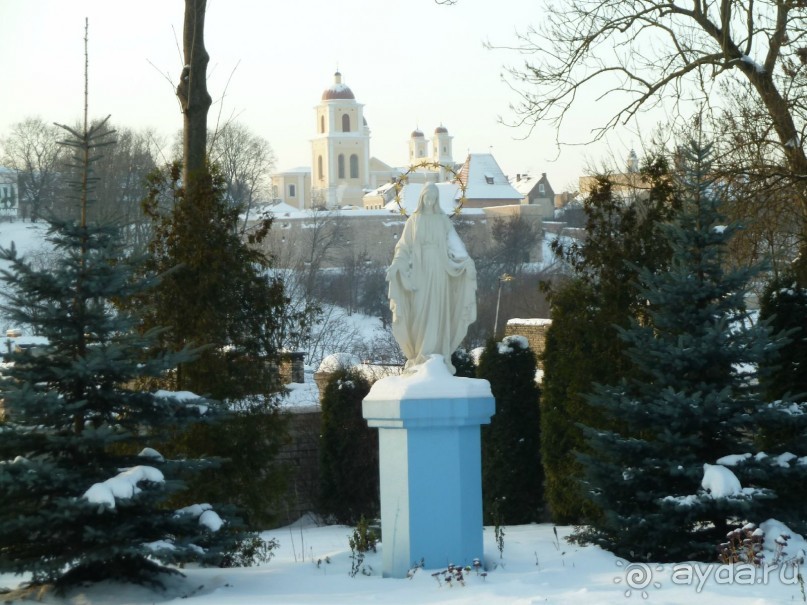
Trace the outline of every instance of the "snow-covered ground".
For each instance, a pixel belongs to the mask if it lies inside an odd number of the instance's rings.
[[[10,248],[12,243],[20,256],[36,254],[46,249],[47,244],[44,239],[48,225],[42,222],[35,223],[16,221],[12,222],[0,221],[0,247],[5,248]],[[0,270],[9,268],[9,263],[0,260]]]
[[[0,246],[7,248],[13,242],[17,250],[21,254],[26,254],[39,248],[43,245],[47,224],[43,222],[34,223],[19,221],[10,222],[6,221],[0,221]]]
[[[18,221],[11,222],[5,221],[0,221],[0,248],[10,248],[13,244],[19,255],[31,257],[45,253],[48,249],[44,237],[48,226],[42,222],[34,223]],[[0,343],[5,351],[7,329],[19,327],[10,325],[0,315]],[[19,344],[36,342],[27,337],[31,336],[23,331],[22,338],[15,339]],[[0,270],[8,270],[10,266],[8,262],[0,260]],[[1,289],[4,284],[0,284]]]
[[[627,603],[710,605],[729,602],[735,605],[774,605],[803,602],[803,595],[790,567],[769,570],[713,565],[648,565],[627,563],[596,547],[572,546],[564,540],[572,529],[558,526],[556,535],[551,524],[505,527],[503,558],[497,549],[493,528],[484,528],[486,577],[472,570],[464,574],[464,586],[455,581],[447,585],[442,574],[432,575],[444,567],[417,570],[411,579],[381,578],[381,544],[378,553],[370,553],[365,562],[372,574],[350,577],[351,563],[348,539],[352,528],[342,526],[296,525],[263,534],[280,542],[273,560],[259,567],[232,569],[184,569],[185,579],[172,580],[169,591],[159,594],[140,587],[106,583],[74,591],[63,600],[48,596],[44,603],[79,605],[143,605],[157,603],[200,605],[354,605],[364,603],[378,605],[402,605],[447,603],[459,605],[536,605],[543,603],[574,605],[611,605]],[[0,586],[14,586],[20,578],[0,575]],[[792,539],[790,551],[805,547],[803,541]],[[772,524],[768,528],[768,542],[780,528]]]

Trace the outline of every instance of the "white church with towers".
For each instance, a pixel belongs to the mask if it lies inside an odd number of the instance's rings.
[[[311,165],[272,174],[273,201],[282,202],[299,209],[320,207],[335,208],[346,206],[362,206],[364,193],[377,189],[403,173],[410,166],[426,161],[455,167],[452,152],[452,139],[444,125],[437,126],[430,141],[419,128],[412,132],[409,139],[408,167],[393,167],[370,155],[370,129],[364,116],[364,104],[358,103],[352,90],[343,82],[341,73],[336,71],[333,82],[322,94],[321,101],[315,108],[315,134],[311,141]],[[454,175],[440,167],[425,167],[409,180],[428,180],[440,182],[452,179]]]

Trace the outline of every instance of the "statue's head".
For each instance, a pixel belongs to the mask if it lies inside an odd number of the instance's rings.
[[[425,213],[438,213],[442,211],[439,205],[439,191],[437,187],[434,183],[426,183],[420,195],[416,212]]]

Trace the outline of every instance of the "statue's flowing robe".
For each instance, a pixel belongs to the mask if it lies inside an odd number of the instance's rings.
[[[406,368],[423,363],[433,354],[441,354],[450,372],[454,373],[451,356],[466,335],[468,327],[476,318],[476,270],[473,262],[447,216],[436,205],[436,199],[434,204],[420,205],[418,210],[408,219],[395,249],[394,257],[387,273],[390,303],[393,316],[392,330],[407,359]]]

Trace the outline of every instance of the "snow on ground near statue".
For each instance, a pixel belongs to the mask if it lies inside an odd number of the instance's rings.
[[[272,562],[259,567],[236,569],[185,569],[186,578],[181,581],[171,580],[169,594],[155,594],[143,588],[107,583],[78,590],[61,600],[48,596],[44,603],[79,605],[145,605],[154,603],[178,605],[354,605],[358,604],[393,605],[433,604],[483,605],[610,605],[648,602],[653,605],[710,605],[729,602],[735,605],[776,605],[802,601],[802,594],[792,575],[792,569],[782,575],[776,570],[765,576],[761,570],[753,577],[728,575],[729,566],[701,564],[699,577],[694,571],[687,578],[686,567],[630,564],[596,547],[578,547],[563,541],[572,529],[559,526],[557,541],[551,525],[505,526],[504,556],[500,560],[492,528],[485,528],[485,562],[490,571],[485,579],[472,571],[468,573],[464,585],[448,585],[432,576],[435,569],[418,570],[412,579],[385,579],[381,577],[381,551],[369,555],[366,561],[372,568],[372,576],[349,577],[351,566],[348,537],[353,530],[344,526],[293,526],[263,533],[281,543]],[[0,586],[12,586],[19,580],[8,575],[0,576]],[[784,528],[774,522],[767,522],[768,538]],[[790,541],[794,552],[805,543]]]

